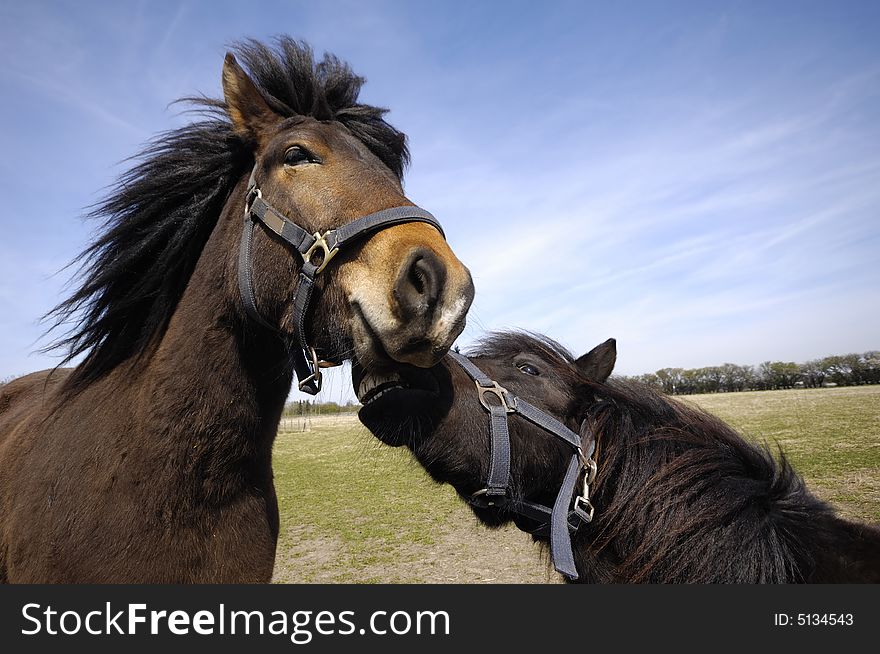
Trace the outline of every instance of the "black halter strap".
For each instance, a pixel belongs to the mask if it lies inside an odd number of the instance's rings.
[[[279,331],[261,316],[256,306],[253,283],[251,250],[255,225],[259,221],[294,248],[303,259],[292,309],[298,344],[292,352],[292,361],[300,390],[313,395],[320,391],[322,378],[321,369],[336,364],[320,360],[314,347],[308,345],[305,321],[317,277],[340,250],[352,242],[372,233],[395,225],[412,222],[424,222],[433,226],[446,238],[439,222],[428,212],[416,206],[403,206],[386,209],[359,218],[349,223],[323,233],[309,233],[263,199],[261,191],[257,184],[255,167],[248,182],[243,231],[239,253],[238,279],[240,292],[246,312],[256,322],[273,331]]]
[[[589,488],[595,479],[596,465],[592,457],[595,450],[595,438],[587,429],[583,439],[559,421],[522,399],[512,394],[486,375],[469,358],[451,351],[451,356],[475,382],[480,402],[490,415],[491,462],[485,487],[472,495],[468,500],[471,505],[484,508],[491,506],[505,508],[542,523],[536,532],[546,528],[549,523],[551,558],[556,570],[574,581],[578,578],[572,551],[571,535],[582,524],[592,521],[594,510],[589,498]],[[536,503],[512,497],[510,491],[510,442],[508,426],[508,414],[517,414],[571,446],[574,451],[552,508]],[[576,482],[583,473],[583,486],[581,494],[574,498]],[[494,396],[496,400],[490,401],[488,396]]]

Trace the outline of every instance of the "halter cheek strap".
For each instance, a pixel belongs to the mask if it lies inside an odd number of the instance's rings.
[[[252,252],[253,236],[256,224],[260,222],[296,250],[302,261],[292,308],[292,315],[298,344],[291,355],[300,390],[313,395],[319,393],[321,386],[321,368],[336,365],[319,359],[317,352],[308,342],[305,322],[317,277],[340,250],[367,235],[395,225],[413,222],[424,222],[434,227],[445,237],[442,227],[432,214],[416,206],[403,206],[386,209],[361,217],[349,223],[323,233],[311,233],[292,221],[265,200],[255,178],[257,170],[255,166],[248,182],[242,239],[240,243],[238,273],[239,289],[246,312],[254,321],[273,331],[280,330],[264,319],[257,309],[253,285]]]
[[[592,521],[594,510],[589,498],[589,489],[595,478],[596,466],[593,456],[595,449],[595,438],[586,425],[582,425],[583,438],[554,418],[526,401],[512,394],[486,375],[468,358],[458,353],[450,352],[451,356],[474,381],[477,389],[480,403],[489,413],[491,460],[486,485],[468,499],[470,504],[483,508],[491,506],[505,508],[537,521],[542,525],[535,533],[545,528],[549,523],[551,558],[556,570],[575,581],[578,577],[572,551],[571,534],[582,524]],[[512,497],[510,491],[510,443],[507,414],[517,414],[566,443],[574,450],[555,501],[552,508],[522,499]],[[578,479],[583,475],[582,493],[573,499]]]

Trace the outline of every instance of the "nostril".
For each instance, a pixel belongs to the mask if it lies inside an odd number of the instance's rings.
[[[402,268],[394,290],[403,318],[410,319],[425,316],[433,311],[441,296],[446,277],[446,270],[444,265],[437,255],[430,250],[419,248],[411,254]]]
[[[425,294],[425,274],[423,271],[424,266],[422,260],[418,260],[410,269],[410,281],[417,294]]]

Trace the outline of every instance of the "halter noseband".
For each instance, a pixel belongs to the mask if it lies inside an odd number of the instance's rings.
[[[466,501],[479,508],[494,507],[504,508],[542,523],[542,530],[549,521],[551,557],[556,570],[574,581],[578,578],[572,551],[571,535],[579,526],[592,520],[594,509],[589,498],[589,487],[594,481],[597,468],[593,457],[596,443],[591,431],[587,431],[583,444],[580,437],[556,419],[508,391],[486,375],[466,357],[451,351],[451,356],[475,382],[480,402],[490,415],[491,462],[485,487],[472,494]],[[552,507],[512,497],[510,491],[510,441],[508,427],[508,414],[517,414],[568,444],[574,451],[555,501]],[[577,479],[583,473],[583,491],[573,500]],[[488,396],[494,396],[497,401],[489,401]]]
[[[257,309],[253,286],[251,247],[255,225],[258,220],[293,247],[300,255],[302,263],[292,309],[298,344],[291,356],[300,391],[313,395],[320,391],[322,380],[321,369],[339,364],[320,360],[316,350],[307,341],[305,320],[316,278],[339,250],[366,235],[395,225],[412,222],[424,222],[433,226],[446,238],[439,222],[427,211],[415,206],[401,206],[383,210],[364,216],[337,228],[312,234],[298,225],[264,200],[255,178],[256,165],[249,178],[246,197],[243,235],[240,244],[238,274],[239,288],[247,314],[258,323],[273,331],[279,330],[263,318]]]

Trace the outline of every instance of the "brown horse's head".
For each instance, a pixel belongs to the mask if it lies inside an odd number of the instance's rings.
[[[424,368],[437,363],[462,331],[474,291],[470,274],[449,248],[442,234],[430,224],[414,222],[381,229],[338,253],[318,278],[314,306],[306,332],[310,343],[329,359],[353,358],[370,370],[401,362]],[[306,116],[278,106],[270,91],[261,91],[229,53],[222,77],[226,108],[235,132],[252,152],[262,197],[288,218],[311,233],[323,233],[385,208],[413,205],[403,194],[400,176],[405,150],[404,136],[383,122],[376,110],[352,103],[340,113],[376,112],[372,120],[347,123],[330,117],[332,113],[319,109]],[[291,337],[295,331],[290,309],[297,286],[298,253],[268,229],[258,228],[252,250],[253,285],[257,311]],[[373,123],[384,130],[380,137],[394,142],[376,144],[377,138],[355,132]],[[395,171],[377,155],[390,147],[399,151],[398,159],[390,159]],[[352,90],[325,88],[325,94],[348,92]],[[244,203],[244,187],[238,186],[238,203]]]
[[[396,374],[379,379],[374,375],[355,373],[353,382],[364,405],[359,414],[360,421],[382,441],[392,446],[407,445],[435,480],[451,484],[465,499],[485,486],[491,459],[489,417],[480,402],[474,382],[450,356],[429,371],[402,367]],[[611,338],[576,360],[555,342],[517,333],[505,333],[487,339],[472,360],[483,372],[509,391],[559,420],[577,433],[580,426],[577,417],[583,386],[604,382],[611,373],[616,359],[616,343]],[[510,415],[509,420],[511,456],[510,469],[511,489],[518,497],[551,505],[560,486],[572,449],[561,441],[518,415]],[[511,513],[491,509],[474,509],[481,520],[494,525],[518,517]]]
[[[228,54],[221,77],[225,99],[191,98],[204,119],[158,136],[93,213],[107,221],[104,230],[82,255],[83,275],[81,286],[50,314],[60,324],[74,324],[69,334],[49,347],[68,350],[67,360],[86,355],[65,384],[69,390],[84,388],[122,363],[153,351],[167,336],[191,332],[194,327],[249,334],[242,342],[267,354],[258,367],[270,379],[284,379],[273,363],[288,365],[277,354],[303,340],[329,361],[353,359],[369,371],[404,364],[427,368],[439,361],[463,329],[474,291],[469,273],[434,226],[423,221],[389,225],[348,242],[317,277],[302,321],[294,320],[294,302],[304,258],[265,223],[243,222],[245,206],[252,206],[247,182],[252,172],[265,202],[309,234],[326,232],[378,211],[412,204],[403,194],[401,179],[408,157],[405,135],[383,120],[385,110],[357,102],[363,80],[332,55],[316,62],[308,46],[283,36],[273,48],[252,40],[235,49],[245,68]]]

